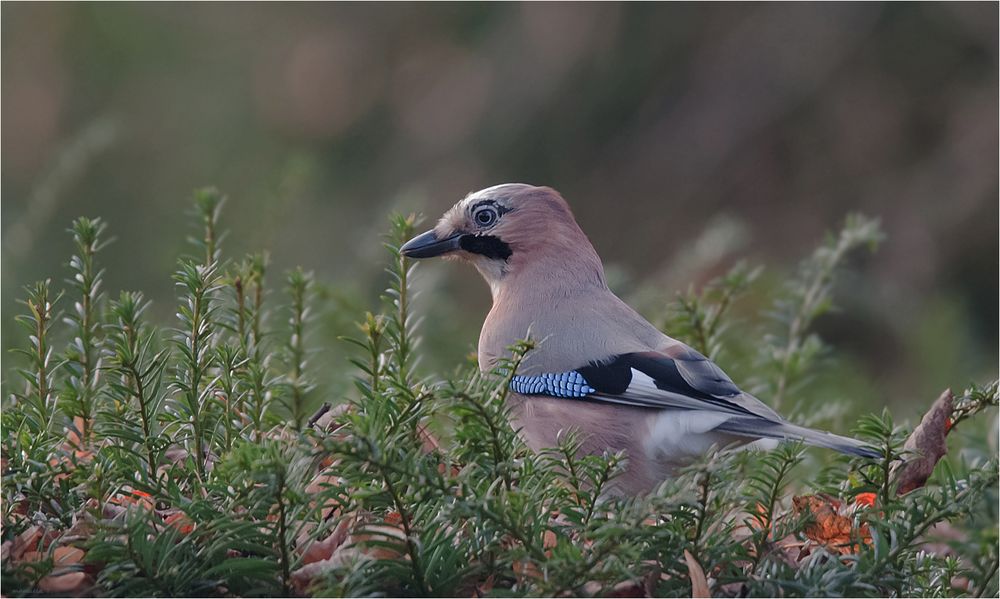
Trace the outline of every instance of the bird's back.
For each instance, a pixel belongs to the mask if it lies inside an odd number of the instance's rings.
[[[659,350],[678,343],[657,329],[606,288],[576,293],[547,293],[544,288],[511,289],[496,300],[484,323],[479,342],[478,354],[481,368],[485,370],[491,367],[499,357],[507,355],[509,346],[529,337],[537,343],[537,349],[530,353],[522,365],[521,374],[568,371],[586,365],[580,361],[600,361],[623,353]]]

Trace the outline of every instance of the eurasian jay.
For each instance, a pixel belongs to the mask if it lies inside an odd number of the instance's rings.
[[[400,250],[408,258],[453,257],[473,263],[489,285],[494,302],[481,331],[478,347],[479,367],[486,372],[517,342],[530,337],[538,342],[537,348],[528,353],[510,384],[511,422],[532,450],[555,446],[560,432],[577,429],[584,453],[625,450],[629,462],[615,490],[629,495],[648,491],[683,465],[712,448],[761,440],[796,440],[854,455],[874,455],[860,441],[792,424],[759,400],[740,390],[716,364],[685,344],[662,333],[609,290],[601,261],[564,199],[552,188],[506,183],[469,194],[443,215],[435,228],[408,241]]]

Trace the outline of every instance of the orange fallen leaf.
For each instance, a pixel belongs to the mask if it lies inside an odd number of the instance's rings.
[[[78,548],[70,546],[59,546],[53,552],[53,560],[56,567],[72,565],[81,563],[85,555],[84,551]]]
[[[770,529],[770,520],[767,513],[767,508],[758,502],[755,507],[755,513],[749,515],[748,527],[754,530],[768,530],[768,536],[769,540],[773,536],[769,529]]]
[[[139,490],[123,489],[116,494],[112,496],[108,499],[109,503],[125,507],[132,505],[143,507],[147,509],[152,510],[154,506],[152,496],[148,493]]]
[[[192,532],[194,528],[194,522],[183,513],[178,511],[167,516],[164,520],[164,524],[172,527],[178,530],[182,535],[186,535]]]
[[[803,530],[805,536],[811,540],[822,544],[843,555],[855,552],[859,541],[870,544],[871,538],[867,525],[863,525],[856,530],[853,526],[852,519],[839,513],[840,502],[832,498],[817,495],[793,496],[793,505],[796,512],[802,514],[807,514],[810,520]]]
[[[874,506],[876,498],[876,494],[871,492],[865,492],[857,494],[854,501],[855,505],[862,506],[870,507]]]

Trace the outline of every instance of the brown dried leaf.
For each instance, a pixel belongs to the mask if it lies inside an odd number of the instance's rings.
[[[551,530],[546,530],[543,534],[543,549],[549,549],[554,548],[558,542],[557,537],[555,532]]]
[[[535,563],[529,560],[515,560],[512,564],[514,574],[519,583],[523,583],[527,580],[532,579],[537,579],[541,577],[541,573]]]
[[[951,389],[944,391],[925,414],[920,423],[913,431],[904,444],[904,450],[909,454],[904,460],[893,467],[892,474],[898,483],[898,494],[904,494],[923,486],[932,473],[937,463],[947,452],[946,436],[949,429],[954,400]]]
[[[303,555],[302,564],[308,564],[323,561],[331,558],[333,554],[345,541],[348,538],[350,529],[354,522],[354,518],[345,518],[340,521],[331,534],[324,539],[313,542],[305,551]]]
[[[375,524],[361,526],[354,536],[354,541],[363,553],[375,559],[396,559],[404,555],[392,541],[398,541],[400,545],[406,541],[406,537],[402,529],[395,526]]]
[[[352,542],[349,540],[344,543],[327,559],[306,564],[291,573],[292,587],[301,595],[305,595],[313,580],[329,570],[342,566],[364,555],[358,549],[352,546]]]
[[[489,574],[485,580],[477,584],[475,590],[475,597],[484,597],[489,595],[493,590],[495,583],[495,578],[494,574]]]
[[[55,549],[52,557],[56,568],[78,564],[82,562],[85,555],[84,551],[78,548],[70,546],[60,546]]]
[[[86,420],[81,416],[75,416],[73,419],[73,425],[66,428],[66,439],[69,447],[79,450],[83,450],[88,439],[81,438],[81,433],[86,428],[87,432],[93,431],[94,419]]]
[[[343,426],[337,422],[341,416],[353,410],[352,404],[344,403],[333,407],[320,415],[313,424],[314,428],[329,435],[337,432]]]
[[[42,536],[42,529],[37,525],[33,525],[21,533],[14,541],[11,551],[11,557],[15,560],[22,558],[24,553],[30,549],[35,547]]]
[[[311,563],[307,563],[292,573],[292,584],[299,594],[305,594],[314,579],[327,571],[344,565],[352,561],[369,557],[376,557],[359,545],[359,540],[366,540],[362,537],[347,534],[328,558]],[[359,512],[341,522],[336,529],[340,530],[341,525],[348,534],[352,527],[361,522],[367,522],[371,516],[365,512]],[[335,536],[339,533],[335,531],[331,536]]]
[[[344,480],[330,471],[325,471],[320,473],[306,486],[305,493],[310,496],[315,496],[328,490],[330,486],[335,486],[343,484]],[[339,506],[336,500],[332,497],[328,497],[325,502],[322,509],[322,516],[323,520],[328,520],[331,516],[336,517],[339,513]]]
[[[169,462],[175,464],[181,462],[189,457],[190,453],[188,450],[180,446],[176,445],[172,446],[164,452],[164,458]]]
[[[709,598],[711,595],[707,580],[703,569],[691,553],[685,549],[684,556],[692,586],[692,598]]]
[[[95,499],[89,499],[85,506],[73,514],[71,527],[65,532],[64,541],[90,538],[93,533],[94,529],[94,518],[92,514],[92,510],[96,510],[97,502]]]
[[[773,560],[780,561],[793,568],[797,567],[799,560],[804,557],[804,547],[811,542],[800,540],[795,534],[790,534],[774,542],[767,551],[767,555]]]
[[[434,435],[428,429],[426,425],[421,424],[418,428],[417,432],[422,444],[422,450],[426,453],[432,453],[441,449],[440,443]]]
[[[647,597],[645,585],[641,582],[624,581],[615,585],[608,594],[608,597],[617,598],[624,598]]]
[[[92,584],[86,572],[71,570],[65,570],[61,572],[54,572],[42,578],[38,583],[38,587],[42,592],[66,596],[80,594]]]
[[[661,571],[659,562],[654,560],[643,560],[643,564],[649,568],[646,574],[643,578],[643,584],[646,596],[651,597],[656,596],[656,588],[661,579],[662,570]]]

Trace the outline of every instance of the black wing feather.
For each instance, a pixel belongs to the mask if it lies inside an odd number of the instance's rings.
[[[686,346],[680,346],[669,355],[658,352],[638,352],[618,355],[603,363],[592,363],[577,370],[603,400],[648,407],[668,407],[654,398],[630,396],[627,392],[632,381],[632,369],[650,376],[659,390],[700,401],[714,408],[779,422],[784,420],[761,402],[743,393],[719,367],[698,352]]]

